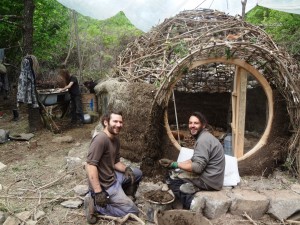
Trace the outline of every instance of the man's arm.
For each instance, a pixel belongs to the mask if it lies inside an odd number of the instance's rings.
[[[179,168],[186,171],[191,172],[192,172],[192,162],[191,160],[188,160],[178,163],[178,168]]]
[[[101,188],[99,179],[98,174],[98,170],[96,166],[95,165],[87,164],[85,165],[87,166],[85,166],[88,177],[89,180],[94,192],[97,193],[101,192],[102,190]]]
[[[74,83],[74,82],[71,81],[68,85],[62,88],[59,88],[59,91],[63,91],[67,89],[71,88]]]
[[[127,166],[123,163],[121,162],[119,162],[114,165],[115,170],[120,171],[118,172],[123,172],[124,173]]]

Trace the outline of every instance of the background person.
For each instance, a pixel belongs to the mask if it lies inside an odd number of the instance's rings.
[[[59,75],[62,77],[67,85],[63,88],[59,88],[59,91],[63,91],[68,89],[71,99],[71,123],[77,123],[79,120],[79,123],[83,124],[84,122],[84,116],[82,107],[81,92],[79,87],[79,83],[77,79],[74,75],[70,75],[69,71],[66,69],[60,69]]]
[[[162,159],[158,161],[163,167],[175,169],[178,168],[185,172],[179,174],[177,178],[168,177],[167,182],[177,199],[179,199],[183,205],[183,209],[189,209],[195,192],[201,190],[209,190],[207,191],[221,190],[223,185],[225,166],[225,160],[224,151],[222,146],[218,139],[213,136],[206,128],[207,124],[207,120],[203,114],[199,112],[193,112],[189,119],[189,129],[191,134],[196,140],[194,147],[194,153],[191,159],[179,163],[168,159]]]
[[[84,204],[85,208],[85,214],[89,223],[96,223],[96,219],[95,212],[105,215],[120,217],[124,216],[129,213],[132,213],[138,215],[139,211],[133,200],[140,181],[142,177],[142,171],[136,168],[131,168],[120,162],[120,145],[119,138],[117,137],[123,126],[122,112],[113,111],[102,115],[101,122],[104,128],[104,129],[95,135],[92,139],[87,157],[86,171],[88,176],[90,191],[85,198]]]

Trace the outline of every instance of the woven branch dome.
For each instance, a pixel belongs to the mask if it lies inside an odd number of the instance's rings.
[[[171,89],[183,90],[187,92],[230,92],[234,75],[234,66],[233,60],[238,59],[254,67],[268,82],[273,89],[279,90],[286,100],[293,133],[290,143],[290,149],[298,151],[299,146],[300,128],[299,112],[300,90],[299,86],[300,70],[296,62],[287,52],[276,45],[265,31],[244,21],[240,18],[227,15],[221,12],[208,9],[196,9],[181,12],[174,17],[167,19],[162,23],[127,46],[126,50],[121,53],[119,57],[115,76],[126,82],[144,82],[154,84],[157,88],[155,102],[159,105],[166,105],[170,97]],[[204,61],[207,63],[195,66],[196,61]],[[254,78],[251,84],[255,86],[257,83]]]

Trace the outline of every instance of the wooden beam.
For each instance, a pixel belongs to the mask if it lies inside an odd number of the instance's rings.
[[[236,99],[236,105],[235,109],[232,109],[236,112],[235,116],[235,120],[234,122],[236,131],[233,138],[234,145],[233,147],[234,151],[234,155],[238,158],[242,157],[244,153],[244,141],[245,125],[246,109],[246,105],[247,83],[247,71],[241,68],[242,67],[237,67],[235,77],[235,89],[237,94]]]

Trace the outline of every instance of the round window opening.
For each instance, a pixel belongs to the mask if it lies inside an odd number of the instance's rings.
[[[177,82],[170,92],[168,105],[164,116],[167,133],[172,143],[179,151],[181,147],[193,148],[195,140],[190,134],[188,126],[188,122],[190,114],[195,111],[200,111],[206,116],[209,124],[207,128],[222,144],[224,148],[225,154],[237,157],[239,160],[247,157],[262,147],[265,143],[270,131],[271,122],[273,117],[273,104],[272,91],[270,86],[264,77],[255,68],[241,60],[235,59],[230,64],[225,60],[210,62],[204,61],[193,63],[193,67],[189,69],[189,72],[176,78]]]

